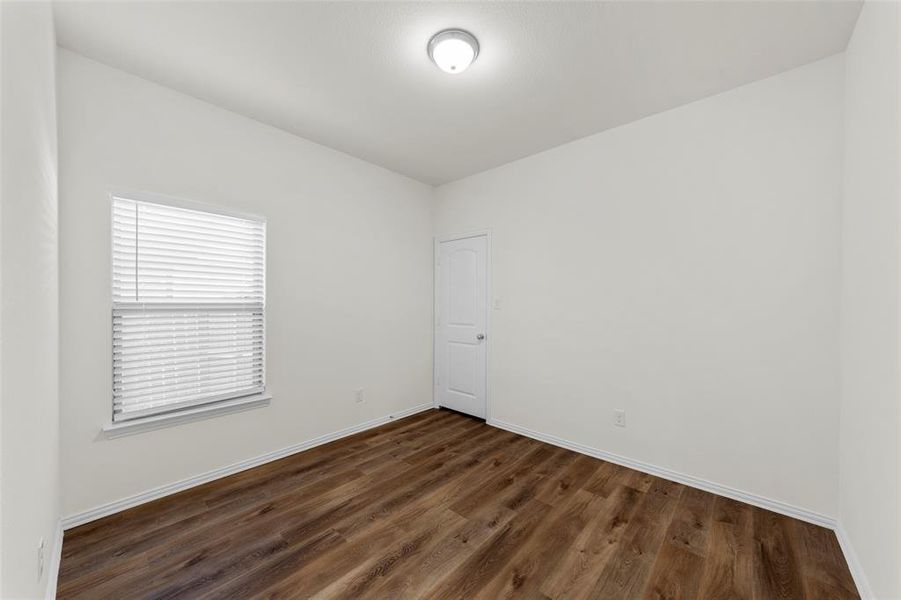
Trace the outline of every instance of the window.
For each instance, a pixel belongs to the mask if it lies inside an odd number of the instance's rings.
[[[121,422],[264,393],[265,242],[266,226],[264,220],[114,196],[112,244],[113,422]]]

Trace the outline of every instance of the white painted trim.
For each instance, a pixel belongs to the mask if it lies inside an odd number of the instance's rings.
[[[425,403],[359,424],[314,438],[291,446],[203,473],[180,481],[165,485],[82,512],[63,518],[62,527],[66,530],[127,509],[154,500],[224,477],[316,447],[423,411],[433,409],[432,403]]]
[[[435,238],[437,244],[450,241],[455,241],[477,237],[486,236],[490,238],[491,234],[491,229],[483,229],[460,234],[456,234],[437,236]]]
[[[440,268],[440,242],[438,237],[433,237],[433,305],[432,326],[431,330],[433,335],[433,371],[432,404],[435,409],[439,408],[438,398],[439,350],[439,336],[438,332],[439,324]]]
[[[856,552],[840,520],[835,527],[835,531],[838,541],[859,594],[862,600],[875,600],[875,596],[860,562]]]
[[[489,425],[603,460],[756,506],[834,530],[862,600],[874,600],[874,596],[862,567],[844,528],[833,518],[791,505],[660,467],[538,432],[497,419],[488,419]],[[58,524],[49,565],[46,598],[55,598],[63,538],[63,531],[141,504],[169,495],[327,443],[433,408],[433,403],[424,403],[408,409],[375,419],[263,455],[230,465],[171,484],[163,486],[64,518]]]
[[[177,425],[222,415],[240,412],[269,405],[272,398],[269,394],[263,393],[218,402],[210,404],[205,404],[164,414],[155,415],[137,419],[106,424],[101,429],[103,437],[111,439]]]
[[[204,418],[267,406],[272,397],[266,388],[268,336],[267,331],[267,296],[268,224],[265,216],[241,212],[215,205],[151,192],[121,189],[108,189],[109,212],[108,239],[110,277],[113,273],[114,239],[114,208],[116,199],[157,204],[248,220],[263,223],[263,249],[262,352],[262,390],[250,396],[228,399],[211,403],[207,409],[200,405],[173,413],[155,415],[120,423],[114,423],[113,378],[114,349],[112,319],[108,320],[107,347],[110,367],[108,385],[109,392],[110,422],[101,427],[101,437],[114,438],[193,421]],[[110,284],[108,314],[112,316],[114,310],[129,306],[114,301]],[[196,306],[198,303],[188,303],[181,306]],[[166,304],[171,308],[178,305]]]
[[[45,594],[46,600],[52,600],[56,598],[59,571],[60,567],[64,533],[62,521],[58,520],[55,532],[51,552],[47,566],[47,580]]]
[[[489,425],[616,464],[654,475],[692,487],[752,505],[833,530],[836,536],[859,594],[862,600],[876,600],[856,553],[842,525],[834,518],[776,500],[743,491],[696,477],[573,442],[551,435],[538,432],[502,420],[490,419]]]
[[[486,422],[491,420],[490,384],[489,369],[491,344],[493,339],[491,326],[492,322],[493,301],[492,288],[492,233],[490,229],[483,229],[462,234],[438,236],[434,236],[433,254],[433,325],[432,329],[433,337],[433,405],[435,409],[440,407],[437,396],[437,378],[439,370],[438,360],[439,326],[438,320],[439,310],[439,287],[440,243],[484,236],[486,240],[486,346],[486,375],[485,386]]]
[[[109,189],[110,204],[116,198],[127,200],[156,204],[197,211],[210,213],[252,221],[267,223],[266,216],[241,211],[211,203],[199,201],[152,192],[124,189]]]
[[[487,424],[515,433],[603,460],[722,496],[736,500],[830,529],[835,529],[836,519],[776,500],[743,491],[696,477],[580,444],[550,435],[538,432],[504,421],[493,419]]]

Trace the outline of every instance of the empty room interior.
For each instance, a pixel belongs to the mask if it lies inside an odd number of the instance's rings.
[[[583,2],[0,0],[0,157],[0,595],[4,600],[178,598],[901,600],[901,2],[890,0],[623,0]]]

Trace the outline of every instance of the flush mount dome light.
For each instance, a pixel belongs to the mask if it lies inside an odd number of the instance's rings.
[[[430,39],[428,46],[428,53],[430,58],[441,70],[451,74],[457,74],[467,69],[477,57],[479,52],[479,45],[477,39],[467,31],[456,29],[450,29],[439,32]]]

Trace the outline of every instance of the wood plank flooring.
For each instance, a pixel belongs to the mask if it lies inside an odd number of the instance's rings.
[[[731,599],[766,600],[820,598],[834,600],[859,598],[832,531],[500,430],[459,414],[443,410],[424,413],[219,480],[73,529],[65,533],[58,598],[466,598]]]

